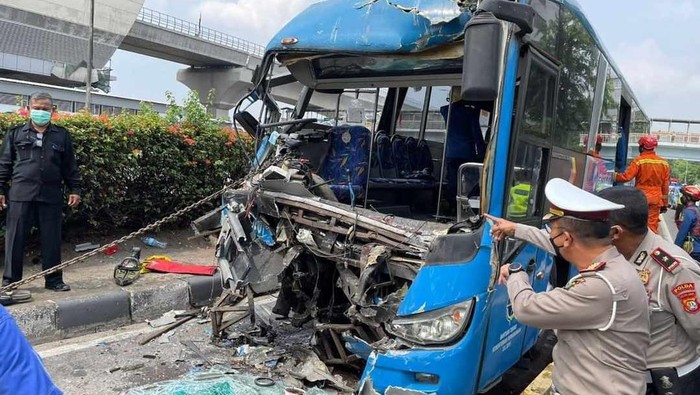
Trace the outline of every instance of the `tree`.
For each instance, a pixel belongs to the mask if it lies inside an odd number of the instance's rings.
[[[541,38],[538,44],[552,52],[561,63],[560,86],[557,101],[556,127],[555,144],[574,149],[579,147],[579,136],[589,131],[598,67],[599,52],[591,36],[577,16],[562,7],[556,17],[548,21],[541,32]],[[613,84],[611,95],[615,91]]]
[[[677,178],[681,183],[692,184],[696,184],[700,183],[700,163],[687,161],[688,160],[679,159],[677,160],[668,160],[671,168],[671,178]]]

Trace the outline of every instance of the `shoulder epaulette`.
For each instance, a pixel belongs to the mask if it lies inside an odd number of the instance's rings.
[[[586,269],[580,270],[580,273],[593,272],[599,271],[605,267],[606,263],[605,261],[599,261],[601,262],[596,262],[587,267]]]
[[[670,273],[671,273],[680,265],[680,261],[662,249],[657,247],[651,254],[651,258],[659,264],[665,270]]]

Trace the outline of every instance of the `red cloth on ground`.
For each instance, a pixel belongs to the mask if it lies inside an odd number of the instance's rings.
[[[155,259],[146,265],[147,269],[158,272],[171,273],[185,274],[204,275],[211,276],[216,272],[217,268],[216,266],[205,266],[188,264],[172,261]]]

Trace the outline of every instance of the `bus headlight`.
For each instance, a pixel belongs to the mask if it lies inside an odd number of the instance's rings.
[[[473,305],[474,299],[469,300],[437,310],[405,317],[399,317],[394,319],[388,328],[391,333],[406,340],[423,345],[450,343],[458,338],[464,333],[470,319]]]

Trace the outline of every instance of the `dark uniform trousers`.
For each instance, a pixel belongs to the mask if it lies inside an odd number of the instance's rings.
[[[35,224],[39,226],[42,262],[42,271],[58,265],[61,261],[62,204],[54,204],[37,201],[26,202],[22,201],[9,201],[6,222],[5,263],[5,271],[3,277],[4,282],[15,282],[22,279],[25,245],[30,231]],[[52,286],[62,282],[62,271],[45,276],[45,282],[47,286]]]
[[[678,378],[678,383],[681,388],[672,388],[668,391],[674,395],[693,395],[700,394],[700,366],[687,374]],[[665,393],[660,393],[649,383],[647,387],[646,395],[665,395]]]

